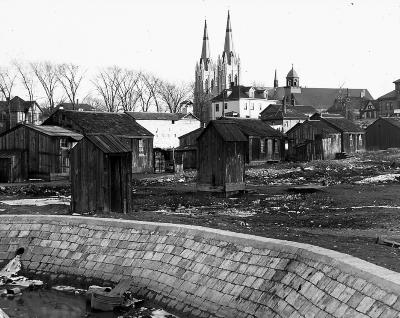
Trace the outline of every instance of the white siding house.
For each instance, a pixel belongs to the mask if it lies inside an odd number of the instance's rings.
[[[131,116],[141,125],[154,135],[153,147],[156,148],[169,149],[179,147],[179,137],[196,129],[200,128],[200,120],[191,113],[186,114],[182,113],[160,113],[138,112],[126,112]]]

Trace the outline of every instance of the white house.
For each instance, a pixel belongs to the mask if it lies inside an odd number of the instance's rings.
[[[179,147],[179,137],[183,135],[199,128],[200,126],[200,120],[191,113],[160,113],[138,112],[125,112],[133,117],[136,121],[154,135],[153,147],[156,148],[169,149]]]
[[[260,114],[268,105],[277,103],[277,101],[268,99],[268,88],[260,88],[249,86],[234,86],[229,89],[226,89],[212,99],[210,114],[212,120],[222,117],[237,117],[258,119]]]

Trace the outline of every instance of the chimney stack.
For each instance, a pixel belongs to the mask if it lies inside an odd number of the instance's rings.
[[[286,99],[284,96],[282,103],[282,113],[285,114],[286,114]]]

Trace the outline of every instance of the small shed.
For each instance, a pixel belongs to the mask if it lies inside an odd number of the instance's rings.
[[[367,150],[382,150],[390,148],[400,148],[400,118],[394,117],[381,117],[375,121],[370,125],[366,129],[366,146]]]
[[[132,190],[131,186],[132,176],[132,153],[130,148],[117,137],[112,135],[86,135],[71,151],[71,206],[72,212],[121,212],[126,213],[131,210],[132,198]]]
[[[199,155],[198,168],[198,175],[197,188],[201,191],[218,191],[227,192],[244,190],[245,186],[244,177],[245,173],[246,147],[247,139],[235,122],[226,120],[212,120],[203,131],[198,138],[198,151]]]
[[[279,131],[273,128],[268,124],[259,119],[237,118],[225,118],[223,117],[219,120],[229,120],[235,122],[247,139],[246,163],[249,163],[257,161],[279,161],[284,160],[285,135]]]
[[[203,132],[204,128],[199,128],[179,137],[179,147],[175,149],[175,159],[178,172],[179,171],[189,169],[196,169],[197,167],[198,158],[197,139],[202,132]]]
[[[341,136],[340,132],[336,130],[325,122],[318,120],[309,120],[302,123],[297,124],[287,132],[288,146],[287,158],[290,160],[301,161],[319,160],[330,159],[335,159],[337,153],[341,153]]]

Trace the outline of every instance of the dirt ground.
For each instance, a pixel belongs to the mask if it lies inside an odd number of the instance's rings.
[[[364,153],[343,160],[316,161],[304,163],[255,164],[246,169],[247,192],[226,198],[222,195],[195,192],[196,171],[191,171],[175,175],[140,175],[134,180],[133,211],[127,215],[117,214],[97,215],[95,216],[198,225],[263,236],[312,244],[349,254],[396,271],[400,272],[400,249],[375,243],[378,236],[400,242],[400,149],[392,149],[385,151]],[[27,205],[25,201],[18,205],[8,205],[7,200],[15,199],[40,198],[54,196],[68,199],[69,191],[68,184],[38,184],[28,185],[0,185],[0,202],[0,213],[69,214],[69,205],[53,204],[44,206]]]

